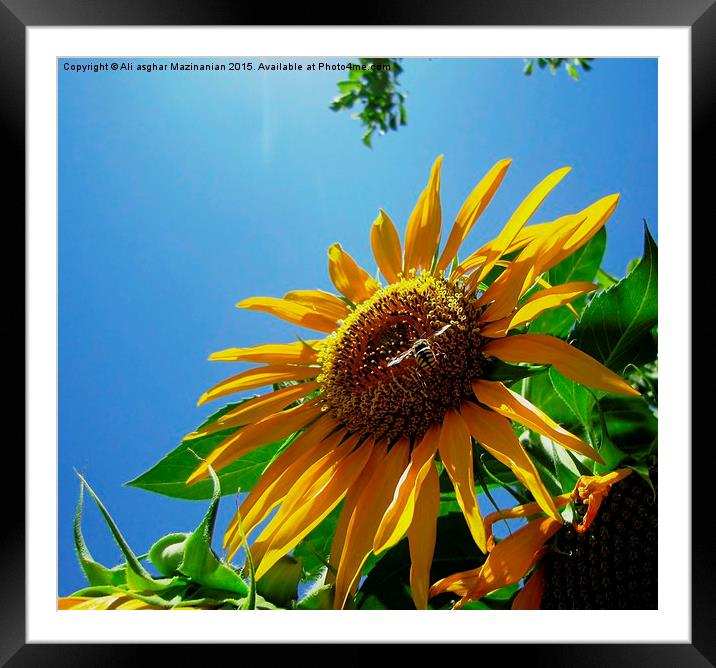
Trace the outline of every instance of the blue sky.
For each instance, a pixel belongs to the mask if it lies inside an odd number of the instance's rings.
[[[85,584],[72,548],[72,521],[79,485],[72,468],[81,470],[105,502],[138,554],[164,533],[192,530],[205,511],[206,503],[173,500],[121,485],[155,463],[219,405],[195,406],[200,393],[236,368],[206,361],[211,352],[228,347],[294,340],[299,329],[263,314],[235,310],[234,303],[253,294],[279,296],[293,288],[332,288],[327,275],[326,247],[337,241],[371,271],[369,228],[380,206],[388,212],[402,231],[435,157],[443,153],[442,208],[448,226],[475,182],[500,158],[514,159],[502,186],[465,245],[469,249],[494,236],[529,190],[552,170],[569,164],[574,169],[537,212],[534,223],[573,212],[607,194],[621,192],[620,204],[609,223],[605,269],[622,276],[628,261],[641,254],[643,218],[657,232],[657,60],[599,58],[578,83],[564,73],[523,76],[521,59],[405,59],[401,82],[408,95],[408,125],[375,140],[372,151],[360,144],[361,126],[348,115],[327,109],[342,75],[336,72],[66,72],[59,62],[59,593],[66,594]],[[120,555],[97,513],[86,504],[85,535],[96,559],[112,566]],[[226,501],[217,526],[224,527],[234,503]]]

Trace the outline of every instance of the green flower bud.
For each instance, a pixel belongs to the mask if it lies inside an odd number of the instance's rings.
[[[151,562],[162,575],[169,576],[175,575],[184,558],[184,552],[187,539],[192,534],[182,533],[173,533],[160,538],[151,548],[149,552],[149,558]]]
[[[302,574],[302,561],[291,556],[283,556],[256,583],[257,592],[267,600],[277,605],[284,605],[297,598],[297,590]]]

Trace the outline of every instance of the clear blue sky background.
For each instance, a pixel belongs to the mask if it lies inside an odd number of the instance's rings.
[[[116,518],[134,550],[141,553],[166,532],[193,530],[206,509],[206,503],[174,500],[121,485],[155,463],[219,405],[196,408],[197,397],[217,380],[237,372],[239,367],[206,361],[212,351],[234,346],[295,340],[298,329],[269,316],[235,309],[236,301],[252,295],[280,296],[291,288],[332,288],[327,275],[326,247],[337,240],[372,272],[368,227],[382,206],[402,230],[436,156],[444,153],[442,196],[444,219],[450,224],[464,197],[494,161],[508,156],[515,160],[501,188],[465,246],[471,248],[495,235],[524,195],[551,170],[571,164],[573,171],[540,208],[533,223],[570,213],[607,194],[621,192],[620,205],[609,223],[605,269],[622,276],[627,262],[642,252],[642,218],[657,232],[657,61],[600,59],[580,81],[538,70],[530,79],[522,75],[522,60],[407,59],[401,81],[408,94],[408,126],[375,140],[373,151],[360,144],[361,126],[348,115],[327,109],[342,73],[300,72],[145,73],[131,72],[71,73],[59,68],[59,592],[64,595],[85,585],[72,548],[72,519],[79,489],[73,467],[84,473]],[[119,562],[119,553],[95,509],[86,504],[85,534],[96,559],[111,565]],[[226,500],[217,526],[224,527],[234,503]]]

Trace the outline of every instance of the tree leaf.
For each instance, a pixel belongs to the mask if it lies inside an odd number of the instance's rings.
[[[619,374],[630,364],[638,365],[656,358],[656,346],[651,331],[658,319],[657,287],[658,271],[657,247],[645,224],[644,256],[632,272],[613,286],[593,298],[583,313],[580,321],[573,331],[576,346]]]

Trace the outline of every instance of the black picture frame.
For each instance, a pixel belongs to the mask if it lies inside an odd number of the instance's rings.
[[[705,156],[712,137],[716,79],[716,0],[543,0],[444,0],[439,4],[404,0],[359,8],[337,3],[323,7],[301,3],[283,6],[279,16],[281,25],[380,25],[683,26],[691,28],[692,124],[692,217],[706,213],[706,181],[713,169]],[[0,113],[6,165],[12,166],[3,179],[6,210],[7,229],[12,221],[25,219],[25,164],[25,60],[26,28],[36,26],[276,25],[276,8],[270,3],[240,3],[234,0],[114,0],[0,0],[0,80],[3,92]],[[698,443],[693,451],[692,486],[692,644],[613,644],[513,645],[509,651],[510,661],[523,657],[533,663],[555,666],[697,666],[716,665],[716,582],[707,533],[700,529],[712,526],[708,502],[711,452],[710,443]],[[207,659],[206,648],[87,644],[69,645],[25,644],[25,514],[14,509],[5,513],[3,544],[0,551],[3,603],[0,607],[0,663],[11,666],[40,665],[119,665],[135,654],[148,661],[160,658],[166,664],[176,652],[185,661]],[[505,651],[499,644],[482,647],[476,660],[487,661]],[[16,479],[25,482],[17,464],[23,460],[16,451],[12,456]],[[13,498],[23,499],[22,487]],[[689,444],[678,444],[687,454]],[[687,352],[683,363],[692,365]]]

